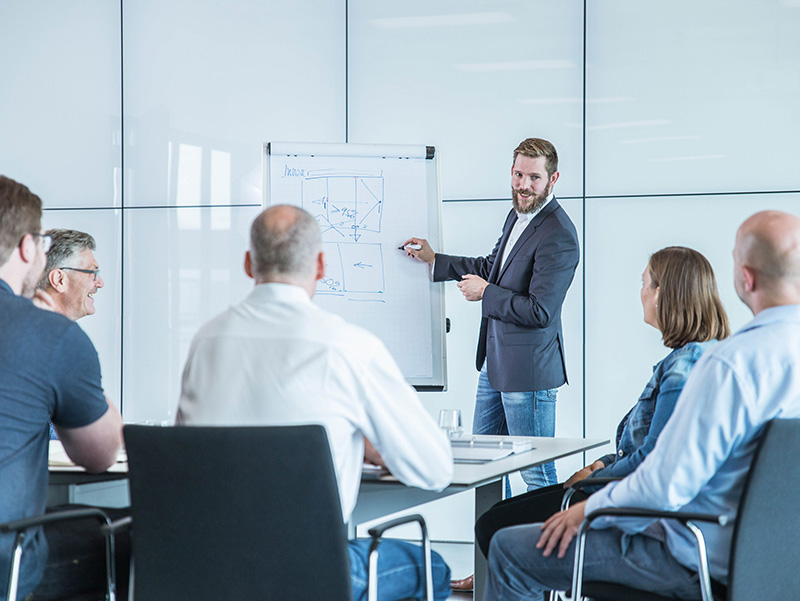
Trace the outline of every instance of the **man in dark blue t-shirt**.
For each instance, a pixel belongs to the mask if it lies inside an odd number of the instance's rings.
[[[0,523],[43,514],[45,510],[47,491],[48,422],[52,420],[67,453],[74,462],[92,471],[103,471],[114,462],[121,444],[121,417],[103,394],[98,356],[90,340],[77,325],[62,315],[37,308],[32,301],[35,288],[44,267],[49,238],[41,233],[42,201],[25,186],[0,175],[0,343]],[[47,549],[41,530],[30,532],[24,543],[22,565],[18,594],[22,599],[32,591],[41,577],[46,563]],[[3,534],[0,538],[0,591],[6,590],[13,537]]]

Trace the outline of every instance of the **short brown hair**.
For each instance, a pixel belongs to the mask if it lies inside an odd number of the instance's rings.
[[[527,138],[521,142],[515,150],[513,156],[512,165],[516,162],[517,156],[521,154],[530,158],[545,157],[545,167],[550,178],[558,169],[558,157],[557,152],[553,144],[546,140],[538,138]]]
[[[0,265],[4,265],[9,259],[12,253],[26,234],[33,233],[39,233],[41,229],[42,205],[41,199],[30,191],[27,187],[7,177],[0,175]]]
[[[699,252],[686,247],[675,246],[662,249],[651,256],[647,267],[654,287],[660,287],[656,315],[664,344],[670,348],[679,348],[691,342],[700,342],[726,338],[730,333],[726,312],[720,300],[713,270],[707,259]]]

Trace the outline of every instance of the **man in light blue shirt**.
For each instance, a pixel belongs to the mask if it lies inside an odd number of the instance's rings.
[[[800,217],[767,210],[753,215],[738,229],[734,251],[735,286],[740,299],[753,311],[754,319],[732,337],[716,345],[698,361],[653,451],[631,475],[602,489],[583,502],[551,517],[546,523],[504,529],[494,536],[489,554],[490,574],[485,599],[538,599],[546,589],[565,590],[571,586],[575,536],[584,515],[605,507],[640,507],[665,510],[685,510],[735,516],[746,477],[759,438],[766,423],[773,418],[800,418],[800,277]],[[614,582],[679,598],[700,599],[694,543],[688,534],[668,521],[628,521],[589,532],[587,540],[584,580]],[[726,584],[732,528],[703,524],[712,577]]]

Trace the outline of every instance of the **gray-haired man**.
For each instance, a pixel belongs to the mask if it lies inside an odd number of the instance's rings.
[[[75,230],[61,229],[51,229],[46,232],[52,239],[52,245],[47,255],[47,263],[37,288],[48,294],[53,302],[53,309],[74,321],[95,313],[94,294],[105,285],[99,274],[99,266],[92,252],[96,247],[94,238],[89,234]]]
[[[184,372],[177,422],[184,425],[272,425],[316,423],[326,426],[335,464],[344,521],[349,521],[358,496],[366,439],[375,445],[367,453],[372,461],[384,463],[400,482],[427,490],[441,490],[451,481],[453,466],[450,445],[385,347],[374,335],[312,304],[317,282],[326,273],[319,225],[310,214],[295,206],[277,205],[262,212],[251,226],[251,244],[245,258],[244,270],[256,283],[249,296],[202,327],[192,342]],[[382,542],[377,574],[379,598],[385,601],[420,598],[422,594],[418,547],[402,541]],[[354,601],[366,599],[368,540],[350,541],[351,577]],[[450,570],[438,554],[433,555],[434,597],[438,601],[448,598]]]

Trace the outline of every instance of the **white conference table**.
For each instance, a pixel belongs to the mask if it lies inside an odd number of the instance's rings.
[[[608,439],[554,438],[530,437],[533,445],[531,450],[513,454],[497,460],[479,464],[455,463],[453,482],[442,491],[428,491],[403,485],[390,475],[375,479],[362,478],[358,497],[349,526],[349,535],[354,538],[356,525],[435,500],[470,490],[475,489],[475,517],[480,516],[502,498],[504,476],[511,473],[595,448],[608,443]],[[51,443],[51,455],[49,494],[49,504],[74,502],[74,492],[77,486],[127,478],[127,464],[123,458],[107,472],[100,474],[89,474],[60,457],[59,453],[64,453],[60,443]],[[482,599],[486,578],[486,561],[476,543],[474,551],[475,563],[475,586],[474,599],[478,601]]]
[[[475,517],[480,516],[494,504],[502,499],[503,477],[507,474],[595,448],[611,442],[605,439],[559,438],[545,438],[531,437],[533,449],[490,462],[479,464],[455,464],[453,482],[442,491],[436,492],[405,486],[389,475],[378,479],[362,479],[357,502],[352,515],[349,530],[350,536],[354,535],[356,525],[400,511],[412,508],[424,503],[469,490],[475,489]],[[486,580],[486,560],[475,543],[475,586],[474,601],[481,601]]]

